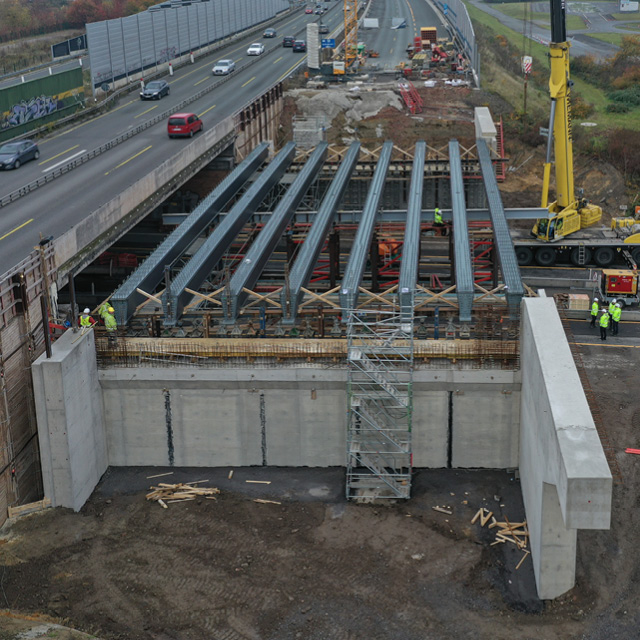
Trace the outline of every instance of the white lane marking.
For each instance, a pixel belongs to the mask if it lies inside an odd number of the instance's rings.
[[[68,162],[78,156],[81,155],[86,152],[85,148],[72,155],[53,165],[43,170],[42,169],[42,173],[46,173]]]

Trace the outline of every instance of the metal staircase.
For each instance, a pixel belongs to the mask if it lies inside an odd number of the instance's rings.
[[[411,441],[413,355],[413,317],[404,320],[398,313],[368,312],[351,312],[348,317],[347,329],[348,347],[348,402],[347,473],[346,494],[348,499],[367,500],[410,498],[412,464]]]

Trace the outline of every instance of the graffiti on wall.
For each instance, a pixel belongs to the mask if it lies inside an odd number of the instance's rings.
[[[23,100],[11,106],[8,111],[0,115],[0,130],[6,130],[46,116],[63,107],[63,101],[59,100],[57,96],[49,96],[41,95],[27,100]]]

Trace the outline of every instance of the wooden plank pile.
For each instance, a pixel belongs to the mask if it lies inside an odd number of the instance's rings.
[[[162,483],[158,483],[158,486],[152,486],[150,492],[146,494],[146,499],[158,502],[162,507],[166,509],[168,504],[178,502],[182,502],[194,500],[201,498],[216,500],[215,496],[221,492],[218,488],[202,488],[194,486],[209,481],[207,480],[174,484]]]
[[[496,535],[495,540],[490,546],[507,543],[513,544],[519,549],[525,552],[516,567],[517,571],[531,551],[527,549],[529,538],[529,533],[526,520],[522,522],[510,522],[505,515],[503,522],[497,521],[492,512],[484,508],[480,508],[471,521],[471,525],[479,521],[481,528],[488,525],[488,529],[496,529]]]

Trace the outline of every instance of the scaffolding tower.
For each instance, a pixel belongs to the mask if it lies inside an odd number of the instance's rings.
[[[375,311],[367,312],[349,312],[347,326],[348,350],[348,413],[346,494],[348,499],[369,501],[410,497],[412,466],[411,437],[412,419],[412,391],[414,351],[413,342],[413,313],[409,318],[403,313]]]

